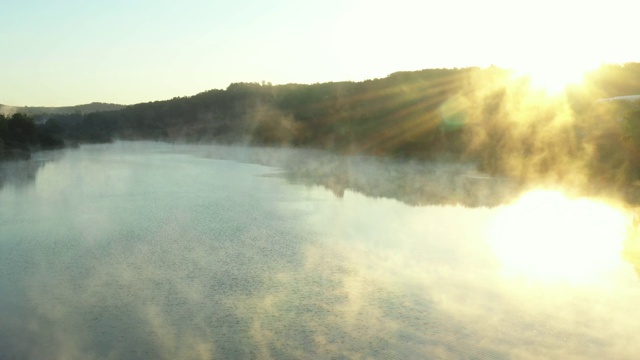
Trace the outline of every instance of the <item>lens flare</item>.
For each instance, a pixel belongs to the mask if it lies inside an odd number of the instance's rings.
[[[515,204],[504,208],[496,215],[490,229],[490,241],[495,254],[502,264],[505,272],[510,275],[521,276],[546,281],[565,281],[573,283],[582,283],[590,281],[621,263],[621,253],[630,218],[620,210],[601,202],[587,199],[569,199],[559,191],[537,190],[526,194]]]

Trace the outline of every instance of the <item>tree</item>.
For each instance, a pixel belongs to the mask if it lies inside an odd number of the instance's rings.
[[[37,129],[32,118],[25,114],[21,113],[16,113],[6,121],[6,134],[3,140],[7,146],[23,150],[27,150],[31,147],[37,145],[38,141]]]

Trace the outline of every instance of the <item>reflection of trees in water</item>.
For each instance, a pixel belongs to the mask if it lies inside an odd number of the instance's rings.
[[[422,161],[370,156],[344,156],[320,150],[208,146],[197,152],[206,157],[253,163],[280,168],[285,171],[278,175],[293,183],[311,186],[322,186],[333,192],[338,197],[343,197],[346,189],[371,197],[395,199],[409,205],[461,205],[470,207],[495,206],[508,203],[521,193],[524,185],[512,180],[487,176],[477,171],[475,164],[449,161]]]
[[[560,183],[552,178],[526,182],[508,178],[491,176],[478,171],[476,163],[441,160],[413,160],[397,158],[369,156],[345,156],[322,150],[210,145],[195,146],[189,145],[181,148],[177,145],[176,150],[204,157],[251,163],[280,168],[284,172],[277,174],[292,183],[310,186],[321,186],[331,191],[338,197],[344,197],[345,191],[350,190],[371,197],[395,199],[409,205],[419,206],[434,205],[460,205],[468,207],[492,207],[511,203],[526,190],[540,188],[555,188],[573,196],[586,197],[603,197],[612,198],[631,204],[640,204],[640,188],[615,186],[610,183],[581,181],[578,176],[575,183]]]
[[[341,197],[347,189],[373,197],[395,199],[410,205],[460,205],[472,207],[487,206],[495,206],[509,202],[522,191],[522,186],[514,181],[486,176],[475,171],[475,166],[471,164],[442,162],[420,162],[381,158],[359,157],[327,156],[320,158],[287,164],[285,177],[291,182],[310,185],[322,185]]]
[[[37,173],[46,162],[44,161],[13,161],[9,162],[0,162],[0,189],[6,185],[21,186],[29,185],[35,181]]]
[[[489,176],[477,170],[476,164],[451,161],[418,161],[378,157],[356,156],[343,156],[326,153],[319,153],[311,157],[303,155],[292,156],[283,166],[286,171],[283,175],[288,181],[308,185],[320,185],[330,190],[339,197],[343,196],[346,189],[371,197],[395,199],[409,205],[419,206],[436,205],[460,205],[468,207],[491,207],[509,204],[522,195],[524,191],[540,188],[550,188],[557,189],[572,196],[609,198],[629,204],[640,204],[640,188],[632,186],[614,186],[608,183],[596,182],[581,182],[563,184],[552,180],[524,181],[502,177]]]

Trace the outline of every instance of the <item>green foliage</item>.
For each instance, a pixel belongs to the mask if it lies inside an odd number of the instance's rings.
[[[101,142],[116,137],[127,139],[142,139],[235,142],[240,141],[261,144],[306,146],[382,154],[387,153],[402,154],[425,153],[434,138],[438,138],[439,126],[438,106],[459,87],[461,80],[470,69],[456,70],[437,69],[393,74],[387,78],[358,83],[352,82],[328,83],[308,85],[293,84],[274,86],[267,83],[233,83],[225,90],[212,90],[189,97],[134,105],[118,111],[82,115],[74,114],[55,116],[53,120],[60,128],[55,132],[75,142]]]
[[[48,132],[46,128],[40,127],[36,125],[31,117],[22,113],[16,113],[9,117],[0,114],[0,159],[15,159],[28,158],[30,151],[34,149],[45,149],[60,148],[64,146],[64,142],[60,137]]]
[[[21,113],[16,113],[7,121],[6,136],[4,139],[5,143],[12,147],[19,148],[25,150],[37,144],[37,131],[33,119],[26,115]]]

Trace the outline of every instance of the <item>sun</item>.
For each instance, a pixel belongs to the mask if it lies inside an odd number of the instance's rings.
[[[569,199],[559,191],[538,190],[527,193],[515,204],[501,209],[492,224],[489,237],[494,253],[503,266],[505,272],[510,275],[527,277],[543,281],[562,281],[574,283],[582,283],[587,282],[622,263],[621,253],[630,218],[622,211],[607,204],[587,199]]]
[[[582,59],[573,61],[561,61],[557,60],[551,61],[533,61],[513,66],[514,77],[519,78],[527,78],[532,89],[536,90],[540,90],[551,96],[560,94],[570,85],[581,85],[587,72],[597,68],[600,64]]]

